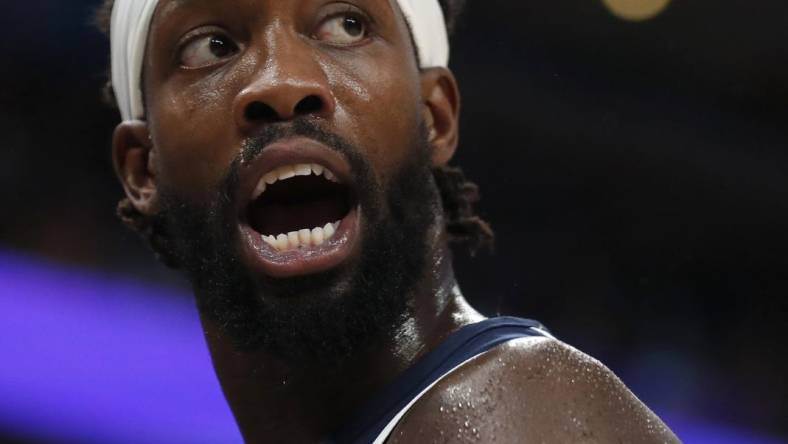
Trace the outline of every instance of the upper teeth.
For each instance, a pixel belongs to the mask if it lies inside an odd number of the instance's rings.
[[[267,187],[279,181],[288,179],[299,176],[311,176],[313,173],[318,176],[323,175],[328,180],[334,182],[338,182],[335,175],[329,170],[321,165],[312,163],[314,164],[295,164],[282,166],[264,175],[260,180],[253,194],[253,199],[256,199],[266,191]]]

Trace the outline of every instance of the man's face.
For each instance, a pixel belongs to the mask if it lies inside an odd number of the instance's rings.
[[[202,314],[224,328],[242,348],[266,347],[289,354],[344,353],[396,324],[406,314],[407,295],[423,275],[425,256],[434,245],[441,212],[437,190],[430,172],[431,146],[427,139],[422,82],[407,27],[395,3],[385,0],[328,1],[324,0],[162,0],[152,22],[144,69],[146,117],[153,147],[147,164],[158,194],[157,217],[173,241],[183,267],[196,287]]]
[[[316,0],[230,0],[219,2],[208,0],[162,0],[152,22],[144,73],[147,118],[156,149],[157,176],[177,193],[192,202],[202,202],[227,171],[249,139],[270,124],[285,125],[296,117],[304,117],[353,145],[363,148],[373,174],[383,183],[408,159],[407,142],[416,136],[422,119],[419,74],[407,29],[394,5],[387,0],[358,0],[351,2]],[[347,161],[324,147],[288,140],[283,146],[271,147],[272,159],[250,159],[241,166],[241,200],[246,204],[265,169],[313,160],[329,168],[346,183],[353,180]],[[280,278],[315,271],[259,262],[260,270]],[[366,29],[359,37],[352,34],[357,31],[342,24],[349,17]]]

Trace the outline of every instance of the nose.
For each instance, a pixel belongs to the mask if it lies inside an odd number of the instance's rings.
[[[298,40],[297,36],[291,37],[280,31],[276,37],[267,38],[268,44],[266,49],[261,52],[261,59],[248,83],[237,95],[233,104],[233,113],[237,124],[242,132],[250,131],[262,124],[266,124],[286,121],[305,116],[327,117],[333,114],[335,107],[335,100],[331,91],[326,73],[317,61],[310,46]]]

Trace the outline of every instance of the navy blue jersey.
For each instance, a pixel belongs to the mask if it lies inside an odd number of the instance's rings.
[[[339,433],[330,442],[338,444],[367,444],[380,442],[385,439],[399,420],[420,396],[446,375],[467,361],[499,345],[515,339],[536,336],[551,337],[545,328],[536,321],[512,317],[498,317],[463,327],[451,335],[434,349],[424,356],[371,399]]]

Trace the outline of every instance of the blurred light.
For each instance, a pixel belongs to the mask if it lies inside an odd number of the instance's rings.
[[[602,0],[604,4],[612,14],[622,19],[629,21],[644,21],[655,17],[665,10],[672,0]]]
[[[5,434],[32,438],[35,442],[97,444],[234,444],[242,441],[213,371],[197,314],[190,296],[177,290],[151,286],[126,278],[59,266],[24,258],[0,249],[0,357],[0,443]]]
[[[786,444],[786,440],[781,438],[767,436],[757,431],[738,428],[728,424],[715,424],[701,419],[667,414],[659,415],[672,429],[682,442],[689,444]]]

